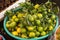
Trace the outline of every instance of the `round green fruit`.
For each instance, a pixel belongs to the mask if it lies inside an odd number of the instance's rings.
[[[17,18],[15,18],[15,22],[18,22],[20,20]]]
[[[21,37],[23,38],[27,38],[27,35],[22,34]]]
[[[44,31],[43,30],[43,27],[39,27],[36,29],[40,32]]]
[[[37,16],[35,15],[32,16],[34,17],[32,18],[37,19]]]
[[[40,34],[41,33],[37,31],[36,34],[36,36],[39,36]]]
[[[51,18],[54,19],[57,17],[54,15],[53,14]]]
[[[26,29],[25,28],[21,28],[21,33],[25,33],[26,31]]]
[[[47,34],[45,33],[47,32],[43,31],[41,32],[41,36],[43,36]]]
[[[33,16],[29,15],[29,21],[34,21],[34,20]]]
[[[38,18],[42,18],[44,16],[40,13],[38,13],[37,16]]]
[[[16,26],[16,22],[12,22],[10,25],[11,28],[14,28]]]
[[[53,30],[53,26],[49,26],[49,29],[50,31]]]
[[[36,24],[39,25],[40,25],[41,21],[40,23],[40,20],[36,20]]]
[[[28,31],[33,31],[34,29],[34,27],[33,26],[29,26],[28,28],[27,26]]]
[[[35,37],[35,33],[34,32],[30,32],[29,35],[29,37]]]

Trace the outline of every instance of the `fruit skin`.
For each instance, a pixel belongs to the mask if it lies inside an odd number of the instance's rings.
[[[20,36],[23,38],[28,38],[27,35],[23,34]]]
[[[44,31],[43,30],[43,27],[39,27],[36,29],[40,32]]]
[[[29,21],[34,21],[34,20],[33,16],[29,15]]]
[[[17,28],[17,32],[20,33],[21,31],[21,29],[19,28]]]
[[[49,26],[49,29],[50,31],[53,30],[53,26]]]
[[[34,29],[34,27],[33,26],[29,26],[28,28],[27,26],[28,31],[33,31]]]
[[[48,23],[52,23],[52,20],[50,19],[49,18]]]
[[[46,31],[48,28],[49,27],[44,27],[44,31]]]
[[[7,21],[6,24],[10,24],[11,22],[12,21]]]
[[[47,10],[46,12],[45,10],[44,14],[48,14]]]
[[[14,28],[16,26],[16,22],[12,22],[10,25],[11,28]]]
[[[34,17],[32,18],[37,19],[37,16],[35,15],[32,16]]]
[[[17,17],[19,18],[23,17],[23,14],[22,13],[18,13]]]
[[[40,20],[36,20],[36,24],[39,25],[40,25]]]
[[[35,9],[34,9],[30,12],[33,14],[34,14],[38,11]]]
[[[35,37],[35,33],[34,32],[30,32],[29,35],[29,37]]]
[[[15,18],[15,22],[18,22],[20,20],[17,18]]]
[[[51,18],[54,19],[57,17],[54,15],[52,15]]]
[[[21,33],[25,33],[26,31],[26,29],[25,28],[21,28]]]
[[[40,5],[38,4],[37,4],[33,7],[36,9],[38,9]]]
[[[36,36],[39,36],[40,34],[41,33],[37,31],[36,34]]]
[[[13,20],[15,19],[10,19],[11,22],[15,21]]]
[[[6,26],[8,28],[11,26],[7,23]]]
[[[37,16],[38,18],[42,18],[44,16],[40,13],[38,13]]]
[[[13,21],[16,17],[16,15],[12,16],[12,17]]]
[[[41,32],[41,36],[43,36],[47,34],[45,33],[47,32],[43,31]]]
[[[13,31],[12,34],[16,36],[18,35],[18,32],[17,31]]]

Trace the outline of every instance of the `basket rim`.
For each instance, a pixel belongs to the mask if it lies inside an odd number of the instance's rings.
[[[8,35],[14,38],[20,40],[18,39],[27,40],[26,38],[22,38],[15,36],[10,33],[6,27],[6,22],[8,18],[7,15],[4,20],[4,29]],[[46,35],[41,37],[36,38],[32,38],[29,40],[36,39],[43,39],[47,37],[53,33],[50,33]],[[58,16],[56,20],[57,21],[56,25],[52,32],[55,32],[58,27],[58,23],[59,25],[58,20]]]

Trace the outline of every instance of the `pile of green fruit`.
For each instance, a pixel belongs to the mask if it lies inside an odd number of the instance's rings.
[[[6,10],[6,15],[7,15],[9,19],[8,20],[6,23],[6,26],[9,31],[10,32],[14,35],[22,38],[35,38],[39,37],[44,36],[46,35],[54,29],[56,25],[56,17],[57,19],[56,15],[58,12],[58,7],[54,4],[56,3],[50,2],[49,1],[44,4],[38,4],[34,5],[33,3],[29,2],[22,3],[18,4],[21,6],[17,7],[19,10],[19,7],[22,9],[14,12],[11,10],[15,10],[14,9],[7,11]]]

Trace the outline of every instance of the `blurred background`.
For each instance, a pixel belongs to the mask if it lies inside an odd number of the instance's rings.
[[[18,0],[0,0],[0,12],[6,8],[10,5],[17,1]]]

